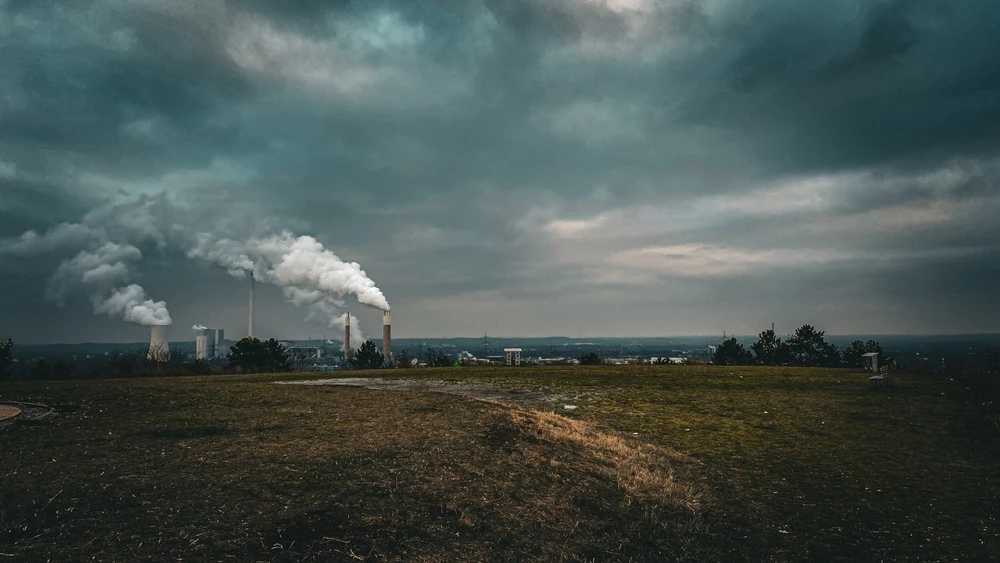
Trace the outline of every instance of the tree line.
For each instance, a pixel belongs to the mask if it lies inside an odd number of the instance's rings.
[[[246,337],[233,344],[230,348],[225,365],[212,364],[203,360],[189,360],[183,351],[173,350],[163,354],[149,354],[147,350],[136,350],[83,359],[65,358],[40,359],[29,363],[15,361],[13,340],[0,341],[0,381],[13,379],[53,380],[72,379],[165,376],[204,375],[215,373],[269,373],[293,371],[292,356],[283,344],[274,339],[263,340]],[[410,368],[419,360],[407,350],[403,350],[390,362],[385,361],[383,353],[372,340],[367,340],[352,352],[346,366],[351,369]],[[455,365],[455,360],[445,352],[429,348],[420,357],[430,367],[442,367]]]
[[[862,367],[864,354],[874,352],[883,355],[883,349],[877,341],[871,340],[866,341],[857,340],[842,351],[835,345],[825,340],[825,331],[817,330],[813,325],[805,324],[800,327],[784,341],[770,329],[760,332],[757,341],[748,349],[734,337],[724,340],[713,354],[712,363],[719,365],[762,365],[771,366]],[[880,365],[892,365],[892,358],[880,357]]]

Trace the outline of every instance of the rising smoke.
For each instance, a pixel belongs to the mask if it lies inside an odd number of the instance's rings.
[[[60,306],[64,306],[67,295],[77,288],[82,288],[91,295],[95,314],[104,314],[143,326],[168,325],[172,322],[164,301],[154,301],[148,298],[144,289],[135,283],[122,287],[132,277],[128,262],[141,260],[142,254],[138,248],[129,244],[106,242],[94,251],[81,250],[73,258],[63,261],[49,280],[45,295]],[[52,248],[50,244],[41,244],[40,249]],[[39,237],[32,232],[29,239]],[[22,236],[21,241],[27,240]]]
[[[310,319],[324,319],[329,327],[343,327],[343,309],[346,295],[354,295],[360,303],[384,310],[389,310],[389,305],[383,294],[358,263],[344,261],[311,236],[295,236],[287,230],[279,234],[263,237],[252,237],[243,242],[227,239],[215,239],[210,233],[200,233],[195,236],[195,243],[188,251],[188,256],[224,267],[233,276],[242,278],[252,271],[257,280],[274,284],[281,288],[286,299],[297,306],[307,308]],[[352,330],[357,326],[356,318]]]
[[[132,284],[126,287],[112,290],[111,295],[103,299],[95,298],[94,305],[94,313],[105,313],[111,318],[119,318],[129,322],[145,326],[165,326],[173,323],[164,301],[155,301],[148,299],[145,290],[138,285]]]
[[[366,339],[360,328],[360,323],[358,318],[354,315],[350,315],[351,331],[351,338],[350,347],[353,349],[357,349],[364,343]],[[343,335],[344,322],[348,315],[349,314],[345,313],[335,319],[333,326],[341,328],[339,334]],[[343,342],[342,336],[338,341]]]
[[[171,324],[165,302],[150,300],[142,287],[132,282],[132,266],[143,259],[143,249],[180,250],[190,258],[225,268],[233,277],[244,278],[252,271],[256,280],[274,284],[280,288],[288,301],[307,310],[307,317],[342,329],[346,296],[353,295],[360,303],[388,311],[389,305],[383,294],[358,263],[344,261],[311,236],[297,236],[286,230],[273,234],[241,238],[200,231],[186,226],[190,213],[164,195],[146,196],[96,209],[86,214],[79,223],[62,223],[41,234],[30,230],[19,237],[0,242],[0,252],[26,257],[42,255],[76,253],[61,263],[49,280],[46,296],[61,306],[69,294],[81,289],[89,294],[94,305],[94,312],[146,326]],[[352,341],[362,338],[357,319],[352,316]]]

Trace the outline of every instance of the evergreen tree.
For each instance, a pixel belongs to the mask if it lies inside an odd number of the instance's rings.
[[[788,352],[787,345],[778,338],[773,330],[770,329],[760,332],[758,341],[751,346],[755,357],[755,363],[762,365],[784,365],[788,360]]]
[[[382,353],[373,341],[367,339],[355,352],[352,364],[355,369],[378,369],[382,367],[384,359]]]
[[[287,371],[289,367],[289,357],[284,346],[273,338],[266,341],[262,341],[256,338],[247,337],[242,339],[232,346],[228,355],[228,359],[231,366],[240,368],[248,372],[266,372]]]
[[[798,328],[795,333],[789,338],[787,342],[791,363],[798,366],[836,366],[841,362],[840,354],[835,345],[826,342],[824,337],[825,333],[807,324]]]
[[[751,363],[752,357],[746,349],[743,344],[739,343],[734,336],[722,342],[712,357],[712,363],[719,365],[747,365]]]
[[[881,346],[877,341],[871,340],[865,342],[858,340],[852,342],[850,346],[843,351],[843,363],[850,367],[862,368],[862,356],[867,353],[875,352],[883,355],[883,350]],[[884,357],[880,361],[881,364],[885,359]]]
[[[452,366],[453,363],[451,359],[446,353],[438,351],[432,348],[429,348],[426,353],[426,362],[429,367],[445,367]]]

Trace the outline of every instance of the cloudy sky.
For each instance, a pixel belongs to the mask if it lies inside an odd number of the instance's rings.
[[[315,237],[345,261],[358,262],[389,299],[398,336],[505,335],[656,335],[754,333],[774,322],[783,333],[806,321],[835,334],[1000,332],[1000,48],[1000,4],[994,0],[933,1],[665,0],[218,1],[214,0],[0,0],[0,237],[9,247],[27,230],[43,235],[60,224],[99,219],[216,234],[237,240],[286,230]],[[95,313],[87,295],[69,293],[59,304],[45,291],[58,267],[80,249],[66,242],[34,255],[0,252],[0,334],[25,342],[142,340],[149,330]],[[167,243],[143,238],[132,278],[171,309],[174,339],[186,338],[193,323],[224,327],[232,338],[245,334],[247,284]],[[287,302],[278,287],[263,283],[258,294],[258,336],[306,337],[331,332],[326,322]],[[379,313],[348,296],[347,305],[369,333],[378,333]],[[132,216],[136,204],[156,214]]]

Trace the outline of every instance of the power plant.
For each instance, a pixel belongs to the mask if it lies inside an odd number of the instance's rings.
[[[225,359],[228,355],[230,344],[225,339],[225,331],[221,329],[213,329],[197,323],[193,328],[194,332],[194,342],[193,359],[208,362]],[[326,340],[324,335],[323,345],[318,347],[310,343],[301,344],[295,341],[280,341],[289,353],[293,364],[299,368],[305,367],[313,371],[327,371],[331,369],[340,369],[344,365],[331,365],[327,363],[326,344],[331,342]],[[164,358],[168,355],[167,326],[152,326],[149,354],[149,358]],[[391,316],[389,310],[383,310],[382,353],[385,363],[393,362],[391,335]],[[353,356],[352,339],[352,319],[350,313],[344,313],[343,362],[349,367]],[[255,338],[255,275],[251,274],[248,307],[248,337]],[[191,354],[190,344],[180,342],[180,349],[187,354]]]
[[[164,360],[169,356],[168,333],[168,326],[162,325],[156,325],[151,327],[150,345],[147,358],[154,360]]]
[[[383,347],[384,359],[387,363],[392,361],[391,350],[391,318],[389,310],[385,310],[383,313]]]
[[[195,328],[196,359],[201,360],[206,360],[224,356],[228,354],[228,348],[225,342],[224,333],[224,329],[212,329],[199,326]]]

